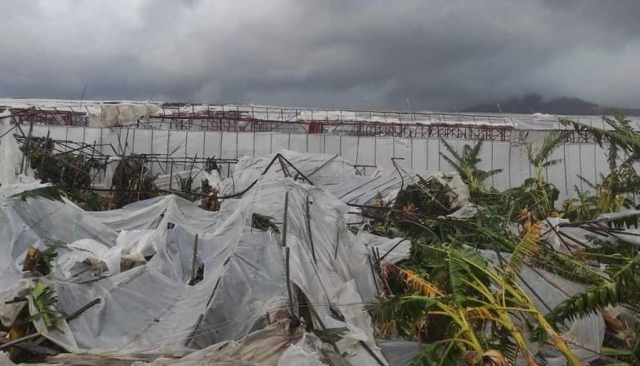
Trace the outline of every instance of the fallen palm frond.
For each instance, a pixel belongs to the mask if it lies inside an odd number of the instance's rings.
[[[399,276],[405,281],[408,290],[413,291],[422,295],[432,298],[443,296],[442,292],[434,285],[423,279],[412,271],[408,269],[404,269],[390,263],[386,263],[386,270]]]
[[[509,271],[515,272],[519,272],[526,259],[534,257],[538,252],[541,242],[540,230],[541,222],[537,222],[528,228],[528,229],[512,253],[507,267]]]

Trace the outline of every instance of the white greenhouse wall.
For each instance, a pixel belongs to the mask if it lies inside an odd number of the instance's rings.
[[[449,156],[447,149],[438,139],[424,139],[327,135],[317,134],[241,132],[213,132],[124,128],[105,129],[89,127],[34,126],[33,135],[38,136],[49,136],[53,139],[79,142],[99,146],[101,153],[112,156],[117,153],[158,154],[171,158],[200,157],[214,157],[224,159],[236,159],[242,156],[256,157],[286,149],[300,152],[336,154],[359,165],[393,168],[392,157],[404,170],[423,171],[449,171],[453,169],[439,153]],[[542,173],[561,191],[561,199],[575,195],[573,188],[588,189],[577,176],[581,175],[593,183],[608,171],[605,153],[598,145],[589,143],[570,143],[562,146],[554,152],[552,159],[562,159],[559,164],[546,168]],[[529,164],[525,144],[516,142],[485,141],[480,155],[482,160],[480,167],[485,170],[502,169],[502,172],[489,179],[486,183],[500,190],[519,185],[536,172]],[[474,145],[477,141],[452,139],[448,142],[459,151],[467,144]],[[167,174],[170,163],[153,163],[150,168],[156,173]],[[537,131],[527,137],[528,141],[541,142],[546,133]],[[177,166],[172,169],[190,168]]]

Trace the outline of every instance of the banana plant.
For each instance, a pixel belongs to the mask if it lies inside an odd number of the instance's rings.
[[[32,298],[38,313],[32,315],[29,320],[32,321],[40,319],[42,320],[47,328],[54,327],[57,321],[63,317],[62,313],[56,310],[55,306],[57,302],[57,298],[54,291],[46,284],[40,281],[35,281],[29,292]]]
[[[406,291],[405,295],[383,298],[373,307],[374,319],[388,331],[392,328],[399,335],[427,338],[433,324],[438,324],[436,329],[445,329],[444,333],[421,352],[415,361],[424,364],[455,365],[460,359],[471,365],[481,364],[488,353],[498,354],[512,364],[520,354],[528,365],[538,365],[537,361],[527,344],[523,326],[529,322],[536,324],[543,330],[550,343],[560,350],[570,364],[577,366],[581,364],[569,347],[556,330],[536,307],[531,299],[518,283],[518,273],[527,259],[536,255],[541,242],[539,223],[532,226],[528,232],[516,243],[507,264],[502,269],[490,264],[475,250],[450,246],[430,246],[429,250],[442,252],[437,261],[422,268],[431,268],[425,279],[410,271],[398,269],[391,270],[403,284]],[[446,280],[442,279],[437,269],[446,268]],[[528,322],[515,322],[515,318],[528,319]],[[496,333],[502,333],[502,337],[496,337]],[[488,336],[491,330],[494,337]]]
[[[465,143],[461,153],[459,153],[445,140],[441,138],[441,142],[454,159],[451,158],[445,154],[441,153],[440,154],[460,175],[465,183],[468,185],[471,190],[484,190],[484,182],[489,178],[500,173],[503,169],[496,169],[487,171],[479,169],[478,166],[482,160],[478,157],[483,145],[483,140],[479,140],[473,147]]]
[[[640,135],[631,125],[631,121],[619,113],[614,113],[612,117],[603,117],[603,124],[610,128],[601,128],[567,119],[559,120],[562,124],[584,134],[589,134],[600,147],[606,150],[607,160],[609,167],[609,174],[600,176],[600,182],[591,183],[582,177],[578,177],[594,190],[597,212],[601,213],[618,212],[624,207],[628,208],[635,206],[634,195],[640,192],[640,180],[633,164],[640,161]]]

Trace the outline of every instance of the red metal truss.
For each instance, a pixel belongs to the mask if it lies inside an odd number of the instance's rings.
[[[89,117],[86,112],[71,111],[50,109],[38,109],[31,107],[33,108],[9,108],[12,117],[15,123],[24,124],[58,125],[75,126],[88,126]]]
[[[128,123],[125,127],[182,130],[243,132],[270,132],[356,136],[410,138],[432,138],[501,141],[512,141],[512,135],[516,130],[515,125],[503,117],[434,113],[389,112],[359,111],[322,111],[307,109],[301,109],[245,106],[239,107],[211,106],[207,108],[181,105],[164,105],[160,113]],[[67,110],[28,108],[11,108],[13,123],[73,126],[88,126],[89,116],[86,112]],[[593,143],[593,136],[589,133],[571,130],[566,133],[566,143]]]

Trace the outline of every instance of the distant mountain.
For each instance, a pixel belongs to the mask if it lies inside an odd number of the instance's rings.
[[[520,113],[527,114],[540,113],[564,115],[601,115],[610,114],[614,108],[607,107],[585,101],[579,98],[563,97],[545,101],[542,96],[535,94],[530,94],[520,98],[511,98],[503,101],[499,101],[477,105],[464,110],[464,112],[499,113]],[[615,109],[628,116],[640,116],[640,109]]]

